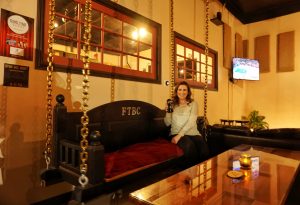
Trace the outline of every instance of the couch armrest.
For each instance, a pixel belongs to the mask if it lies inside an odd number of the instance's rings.
[[[87,162],[88,166],[88,170],[87,175],[89,179],[89,183],[92,184],[96,184],[104,181],[105,172],[104,161],[104,149],[103,145],[99,144],[95,144],[97,145],[89,145],[87,150],[88,152],[88,158]]]

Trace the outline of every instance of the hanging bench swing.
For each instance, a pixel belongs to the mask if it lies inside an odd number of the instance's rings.
[[[114,101],[115,80],[113,74],[111,80],[111,103],[102,105],[89,111],[88,107],[89,89],[89,53],[91,34],[91,19],[92,5],[91,0],[86,0],[85,6],[84,39],[84,53],[82,75],[82,112],[68,112],[64,103],[64,96],[60,95],[56,97],[57,105],[52,109],[53,56],[55,4],[55,0],[50,0],[49,7],[49,22],[48,41],[49,45],[48,54],[47,96],[46,133],[46,139],[44,155],[46,167],[41,174],[41,186],[47,186],[65,181],[75,185],[72,194],[72,199],[81,202],[96,196],[106,190],[111,190],[121,183],[126,183],[174,165],[178,164],[178,160],[182,158],[182,150],[175,145],[157,136],[167,136],[169,131],[164,124],[163,120],[165,112],[152,104],[134,100]],[[174,43],[173,18],[173,0],[170,0],[170,71],[171,76],[170,96],[174,96]],[[207,67],[208,45],[208,0],[206,0],[206,36],[205,41],[206,69],[204,93],[204,126],[206,129],[207,91]],[[145,160],[139,158],[143,150],[156,156],[150,159],[148,154]],[[129,169],[127,159],[135,159],[134,163],[138,163],[137,167]],[[115,164],[122,164],[124,170],[113,169]],[[132,153],[127,146],[132,150],[136,149],[138,152]],[[204,128],[205,140],[207,133]],[[146,161],[149,164],[140,164]],[[141,135],[145,139],[139,139]]]
[[[57,112],[62,110],[56,106],[53,116],[52,102],[52,89],[53,73],[54,69],[53,64],[54,52],[53,48],[54,40],[54,33],[55,25],[54,27],[55,9],[55,0],[49,0],[49,20],[48,41],[49,45],[48,52],[48,64],[47,69],[48,73],[47,78],[47,90],[46,121],[46,141],[44,155],[46,166],[46,170],[41,171],[41,186],[47,186],[64,181],[65,179],[61,171],[58,167],[57,156],[52,153],[53,148],[57,153],[59,148],[54,144],[50,143],[53,138],[53,132],[57,131],[57,121],[53,122],[53,117]],[[78,178],[78,182],[81,188],[85,188],[89,182],[87,175],[88,167],[87,163],[88,159],[88,137],[89,131],[88,127],[89,123],[89,118],[87,114],[88,108],[89,81],[88,77],[90,72],[89,69],[89,54],[91,34],[91,19],[92,5],[91,0],[86,0],[84,14],[85,18],[84,25],[84,44],[83,48],[84,52],[83,63],[84,63],[82,71],[83,76],[82,85],[82,113],[81,120],[82,128],[80,129],[81,135],[80,148],[80,175]],[[63,104],[64,98],[61,94],[55,99]],[[81,193],[74,195],[75,200],[81,201]],[[98,137],[99,133],[94,133],[94,137]],[[77,186],[75,191],[79,189]],[[58,123],[64,123],[63,121]]]

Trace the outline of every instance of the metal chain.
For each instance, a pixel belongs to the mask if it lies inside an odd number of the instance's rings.
[[[67,72],[66,83],[67,83],[66,88],[68,91],[71,91],[71,82],[72,84],[71,72],[69,71]]]
[[[83,114],[81,118],[81,125],[82,123],[81,134],[82,138],[80,144],[81,148],[80,159],[81,159],[80,170],[81,175],[79,178],[79,182],[83,188],[85,186],[88,184],[88,177],[86,176],[88,168],[87,162],[88,158],[88,154],[87,150],[88,146],[88,141],[87,139],[89,131],[88,126],[89,122],[89,118],[87,114],[88,109],[89,89],[89,81],[88,77],[90,73],[89,66],[90,61],[89,56],[90,47],[91,31],[91,15],[92,9],[91,0],[86,0],[85,4],[85,8],[84,35],[84,44],[83,49],[84,51],[83,64],[82,75],[83,73],[82,88],[82,108]]]
[[[113,75],[111,78],[111,102],[114,102],[115,100],[115,79]]]
[[[48,40],[48,55],[47,62],[48,60],[47,72],[48,70],[47,79],[47,94],[46,101],[47,99],[46,110],[46,140],[44,154],[46,165],[48,170],[51,162],[51,148],[52,130],[53,126],[52,125],[52,117],[53,119],[52,112],[53,112],[52,105],[52,84],[53,78],[52,74],[53,70],[53,57],[54,53],[53,50],[54,36],[54,32],[55,4],[55,0],[50,0],[49,3],[49,19]]]
[[[205,21],[205,77],[204,94],[204,131],[204,139],[207,140],[207,98],[208,80],[208,60],[209,50],[208,46],[209,30],[209,0],[206,0],[205,7],[205,16],[206,14]]]
[[[205,5],[205,77],[204,96],[204,138],[206,141],[207,139],[207,97],[208,79],[207,80],[208,72],[208,58],[209,50],[208,46],[209,32],[209,0],[206,0]],[[204,193],[204,195],[203,199],[205,205],[206,203],[206,196],[207,198],[206,191],[207,172],[207,161],[205,161],[203,165],[204,165],[203,179],[204,182],[203,187]]]
[[[207,186],[206,188],[207,176],[207,161],[205,161],[203,165],[203,171],[204,169],[203,174],[203,194],[204,192],[203,197],[203,201],[204,203],[202,204],[206,204],[206,200],[207,196],[206,191]]]
[[[114,102],[115,100],[115,80],[114,73],[112,73],[111,80],[111,102]],[[111,0],[112,2],[117,3],[118,3],[118,0]]]
[[[173,23],[174,19],[173,15],[173,0],[171,0],[169,1],[170,7],[170,26],[169,24],[170,31],[169,29],[170,35],[170,70],[170,97],[172,98],[174,95],[174,91],[175,77],[174,60],[175,62],[174,55],[175,51],[174,42],[174,30]]]

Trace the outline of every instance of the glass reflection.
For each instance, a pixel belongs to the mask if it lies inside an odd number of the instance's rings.
[[[77,42],[75,41],[68,40],[60,38],[55,38],[54,41],[54,46],[53,44],[54,49],[54,53],[57,57],[58,56],[70,58],[76,59],[77,57],[77,51],[78,53],[77,46]]]
[[[104,47],[110,49],[121,51],[121,37],[107,32],[105,32],[104,35]]]
[[[140,58],[139,63],[139,70],[145,72],[150,73],[151,71],[151,60],[147,60],[147,59]]]
[[[151,60],[152,56],[152,47],[148,45],[141,43],[138,45],[140,46],[139,49],[139,55],[146,58],[150,58]]]
[[[119,20],[110,16],[106,15],[104,15],[104,28],[109,31],[120,34],[122,33],[122,22]]]
[[[137,70],[137,57],[129,55],[124,55],[123,58],[123,66],[121,67],[134,70]]]
[[[106,50],[104,50],[103,55],[103,63],[107,65],[116,66],[122,67],[121,66],[121,55],[120,53]]]
[[[136,56],[137,52],[137,42],[133,40],[127,39],[123,39],[123,52],[133,54],[135,54]]]

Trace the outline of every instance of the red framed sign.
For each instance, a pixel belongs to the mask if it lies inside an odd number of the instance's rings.
[[[15,13],[1,8],[0,38],[0,55],[10,57],[27,60],[33,60],[33,52],[34,30],[34,19],[21,15]]]

